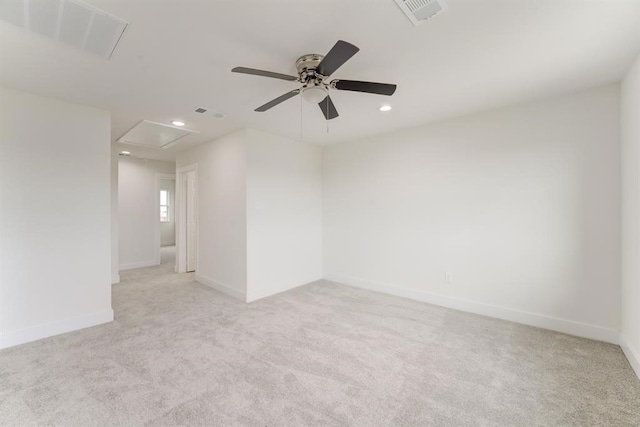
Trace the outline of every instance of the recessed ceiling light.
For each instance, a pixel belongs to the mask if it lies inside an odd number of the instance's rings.
[[[172,122],[173,125],[178,126],[180,127],[185,125],[185,122],[177,120]]]
[[[380,111],[385,112],[389,111],[393,108],[389,105],[384,105],[379,108]]]
[[[122,151],[118,154],[121,156],[129,156],[132,154],[128,151]]]

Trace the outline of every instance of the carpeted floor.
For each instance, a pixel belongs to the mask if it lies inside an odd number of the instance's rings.
[[[617,346],[496,320],[321,281],[247,305],[197,283],[188,275],[173,274],[173,260],[157,267],[122,272],[122,282],[112,288],[116,322],[0,351],[0,426],[45,425],[84,426],[334,426],[640,426],[640,383]]]

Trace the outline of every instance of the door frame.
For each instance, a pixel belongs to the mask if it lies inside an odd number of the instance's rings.
[[[176,191],[175,195],[176,203],[175,209],[176,229],[176,260],[175,271],[179,273],[185,273],[187,269],[187,248],[186,217],[187,203],[184,186],[186,183],[185,175],[191,172],[195,172],[195,187],[196,199],[194,203],[197,213],[198,207],[198,163],[193,163],[184,166],[177,169],[176,180]],[[198,226],[199,215],[196,215],[196,231]],[[198,233],[196,232],[196,247],[198,247]],[[196,269],[197,271],[198,262],[196,262]]]
[[[155,205],[154,218],[156,219],[155,224],[155,244],[156,250],[155,256],[157,265],[161,265],[161,253],[160,249],[161,245],[161,224],[159,218],[160,195],[161,183],[162,180],[173,180],[177,186],[176,178],[176,174],[156,173],[155,186],[155,192],[156,190],[155,199]],[[174,221],[177,219],[175,215],[176,210],[174,205]],[[174,190],[174,200],[175,198],[175,192]],[[176,224],[177,227],[177,221]]]

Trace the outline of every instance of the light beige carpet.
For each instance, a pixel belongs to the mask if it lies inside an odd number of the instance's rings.
[[[339,426],[640,426],[640,383],[617,346],[477,316],[322,281],[247,305],[176,274],[172,262],[158,267],[122,272],[122,282],[112,289],[116,322],[0,351],[0,426],[58,425],[71,426]]]

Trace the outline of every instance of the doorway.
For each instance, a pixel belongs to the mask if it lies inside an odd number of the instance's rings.
[[[172,252],[170,247],[175,247],[176,243],[176,211],[175,207],[176,193],[176,174],[156,173],[156,190],[154,214],[155,220],[155,240],[156,260],[157,264],[167,263]]]
[[[169,264],[175,268],[176,223],[175,212],[175,188],[176,184],[175,175],[172,175],[170,178],[160,177],[159,185],[159,189],[160,239],[160,264]]]
[[[193,164],[178,169],[176,186],[177,206],[176,217],[177,221],[176,236],[176,259],[177,263],[176,268],[176,272],[193,272],[197,270],[198,258],[198,246],[197,242],[198,218],[197,211],[198,207],[197,198],[197,164]]]

